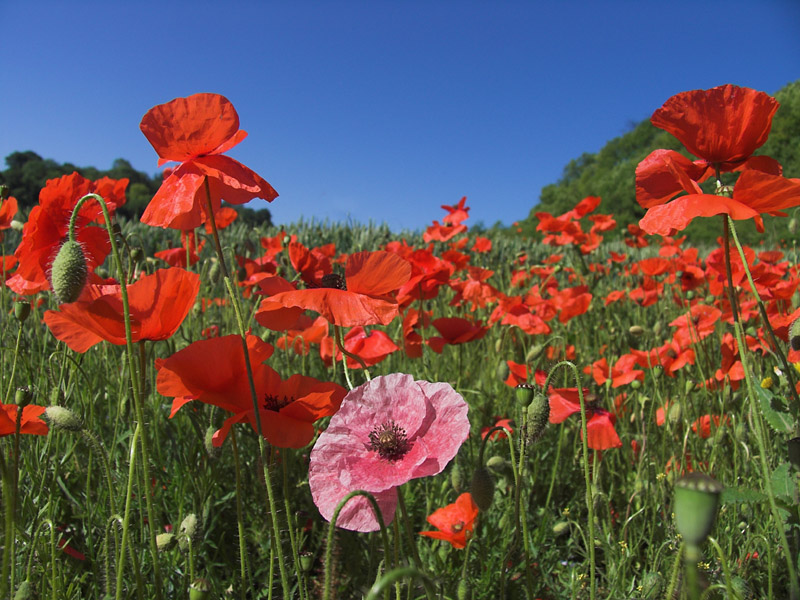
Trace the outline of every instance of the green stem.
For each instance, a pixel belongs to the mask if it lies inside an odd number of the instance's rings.
[[[128,543],[129,529],[133,491],[133,483],[135,475],[136,447],[141,430],[141,423],[137,423],[131,444],[128,480],[126,495],[126,501],[122,527],[122,538],[120,552],[116,562],[117,566],[116,600],[120,600],[122,596],[122,585],[126,551]]]
[[[242,487],[240,462],[238,448],[235,431],[235,427],[230,429],[235,469],[236,491],[237,527],[238,531],[240,562],[240,597],[245,600],[248,587],[247,582],[247,557],[242,502],[243,492]]]
[[[560,361],[549,372],[543,389],[547,395],[551,380],[556,371],[562,366],[570,369],[573,373],[577,388],[580,403],[583,461],[585,485],[585,499],[587,507],[588,529],[588,548],[590,563],[590,599],[594,600],[596,595],[596,575],[595,552],[594,517],[592,490],[588,456],[588,439],[586,406],[579,373],[577,368],[571,361]]]

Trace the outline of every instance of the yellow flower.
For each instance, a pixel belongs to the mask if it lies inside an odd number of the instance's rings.
[[[768,376],[762,379],[760,386],[765,389],[769,389],[773,386],[773,382],[772,378]]]

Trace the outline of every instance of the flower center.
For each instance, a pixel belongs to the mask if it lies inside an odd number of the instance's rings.
[[[263,405],[265,409],[277,412],[295,400],[294,398],[286,396],[279,397],[278,395],[266,394],[263,399]]]
[[[393,462],[402,458],[412,448],[412,442],[408,440],[405,430],[396,424],[392,419],[375,428],[369,435],[369,442],[367,448],[376,452],[383,459]]]
[[[344,277],[338,274],[334,273],[322,275],[321,282],[321,287],[337,289],[342,290],[347,290],[346,285]]]

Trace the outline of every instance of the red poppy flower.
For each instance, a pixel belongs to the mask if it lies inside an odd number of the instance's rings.
[[[447,210],[449,214],[442,219],[443,223],[454,225],[459,225],[463,221],[467,219],[470,208],[465,206],[466,196],[463,196],[457,204],[452,206],[442,205],[441,208]]]
[[[398,313],[398,303],[390,294],[409,280],[412,266],[405,260],[394,254],[383,251],[354,253],[348,256],[344,278],[336,274],[327,274],[320,279],[324,287],[280,292],[263,300],[255,316],[261,322],[259,316],[274,311],[289,308],[309,309],[322,315],[330,322],[340,326],[349,327],[360,325],[380,324],[385,325],[391,322]]]
[[[489,433],[490,430],[496,427],[502,427],[509,432],[513,433],[514,429],[513,428],[511,419],[497,416],[495,418],[495,423],[491,426],[487,426],[482,428],[480,433],[481,439],[485,439]],[[507,439],[506,431],[496,430],[490,434],[490,440],[493,441],[499,439]]]
[[[188,251],[190,266],[196,264],[199,259],[199,253],[203,248],[206,240],[202,240],[198,246],[197,241],[196,230],[181,231],[181,238],[182,246],[175,248],[170,248],[156,252],[154,256],[164,261],[171,266],[186,268],[187,264],[187,246]]]
[[[621,447],[622,443],[614,428],[615,416],[611,413],[604,409],[588,405],[587,410],[587,421],[588,447],[595,450],[604,450],[616,447]],[[560,423],[573,414],[580,412],[580,404],[577,388],[561,388],[557,389],[551,387],[549,396],[550,412],[549,422],[555,424]],[[583,389],[585,401],[589,390]]]
[[[157,389],[160,394],[174,398],[171,417],[187,402],[194,400],[217,406],[233,414],[213,436],[213,445],[221,446],[232,425],[239,422],[247,422],[256,430],[255,414],[240,337],[236,334],[196,342],[166,359],[156,359]],[[314,423],[320,418],[333,415],[338,409],[346,393],[344,388],[332,382],[322,382],[310,377],[295,374],[284,381],[274,369],[262,363],[273,353],[273,347],[255,336],[247,335],[247,345],[259,407],[263,435],[272,445],[283,448],[302,448],[314,438]]]
[[[11,196],[3,200],[0,200],[0,242],[3,238],[2,230],[7,229],[11,227],[11,223],[18,210],[18,204],[16,198]]]
[[[149,225],[187,230],[205,223],[205,181],[208,180],[214,214],[219,211],[222,198],[232,204],[243,204],[257,197],[271,202],[278,196],[270,184],[257,174],[237,161],[222,154],[243,140],[248,133],[239,129],[238,115],[229,100],[218,94],[201,93],[184,98],[178,98],[150,109],[142,118],[140,128],[159,155],[159,166],[172,160],[182,163],[167,176],[140,219]]]
[[[677,94],[666,101],[662,107],[656,110],[651,118],[653,125],[671,133],[693,154],[709,165],[714,165],[722,170],[729,171],[742,164],[767,140],[771,127],[772,119],[780,104],[776,100],[763,92],[728,84],[705,90],[693,90]]]
[[[92,182],[75,172],[56,179],[48,180],[45,187],[41,190],[38,205],[34,207],[24,228],[22,239],[15,253],[19,261],[19,266],[14,276],[8,280],[8,287],[18,294],[28,295],[49,289],[48,273],[55,257],[68,234],[69,221],[77,201],[88,193],[96,193],[104,198],[111,212],[125,202],[125,189],[128,183],[128,179],[114,180],[105,178]],[[83,204],[76,221],[76,238],[83,250],[89,270],[93,271],[96,266],[103,263],[111,248],[106,228],[88,226],[91,222],[102,223],[102,212],[97,202],[90,201]]]
[[[482,339],[488,331],[488,327],[484,326],[482,321],[476,322],[466,319],[458,317],[447,317],[434,320],[432,324],[442,336],[433,337],[428,340],[429,345],[436,353],[441,353],[445,345],[449,344],[454,345]]]
[[[178,268],[160,269],[127,286],[133,341],[167,339],[177,330],[193,305],[200,286],[200,276]],[[59,311],[46,311],[43,319],[56,338],[66,343],[72,350],[82,353],[103,340],[120,346],[126,343],[120,285],[89,285],[76,303],[61,305]]]
[[[368,368],[381,362],[390,354],[398,350],[398,347],[385,332],[379,330],[367,331],[361,326],[350,329],[344,337],[344,344],[345,350],[361,359]],[[326,365],[331,365],[334,346],[334,338],[327,336],[321,340],[320,349],[320,356]],[[361,364],[353,358],[347,357],[347,364],[349,368],[354,369],[361,368]],[[337,347],[336,352],[336,360],[340,361],[343,357],[341,352]]]
[[[28,405],[23,408],[20,430],[20,434],[46,435],[49,431],[47,424],[39,417],[46,411],[44,406]],[[15,434],[18,408],[16,404],[0,404],[0,437],[11,435]]]
[[[427,517],[427,521],[440,531],[422,531],[420,535],[449,542],[455,548],[463,549],[473,532],[475,521],[478,515],[479,509],[468,491],[459,496],[455,503],[439,509]]]
[[[439,224],[439,221],[434,221],[432,225],[427,228],[423,235],[423,239],[426,244],[432,241],[440,241],[445,242],[468,230],[467,226],[463,224],[459,224],[455,225],[447,223]]]

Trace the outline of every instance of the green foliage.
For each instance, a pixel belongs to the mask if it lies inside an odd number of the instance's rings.
[[[645,213],[635,199],[635,170],[638,163],[654,150],[661,148],[675,150],[690,157],[678,140],[668,133],[653,126],[648,119],[641,122],[626,134],[610,141],[597,153],[586,153],[566,164],[560,181],[542,188],[539,203],[531,209],[529,216],[520,223],[523,235],[532,236],[538,223],[535,212],[547,212],[556,215],[569,211],[585,196],[601,196],[602,202],[597,212],[613,214],[618,224],[618,228],[607,235],[611,239],[623,236],[627,223],[637,223]],[[776,93],[775,97],[781,105],[774,118],[769,139],[757,152],[774,158],[783,165],[785,177],[800,177],[800,111],[800,80],[787,85]],[[714,219],[699,219],[686,232],[695,243],[712,242],[721,234],[721,226]],[[784,240],[791,239],[787,227],[788,219],[766,217],[765,224],[772,236]],[[753,230],[742,235],[744,242],[752,242],[761,236]]]
[[[0,172],[0,183],[9,186],[11,196],[16,197],[20,205],[20,211],[27,212],[37,204],[40,191],[48,180],[71,174],[76,171],[87,179],[96,180],[106,176],[115,179],[127,178],[129,182],[126,192],[126,204],[118,209],[118,214],[131,219],[138,219],[162,183],[161,173],[157,173],[152,176],[133,168],[128,160],[121,158],[114,159],[110,170],[100,170],[94,167],[77,167],[70,163],[60,164],[51,159],[44,159],[31,150],[22,152],[14,152],[5,158],[7,169]],[[272,224],[270,212],[266,209],[256,210],[244,207],[234,206],[239,214],[239,220],[251,226],[263,225],[268,226]]]

